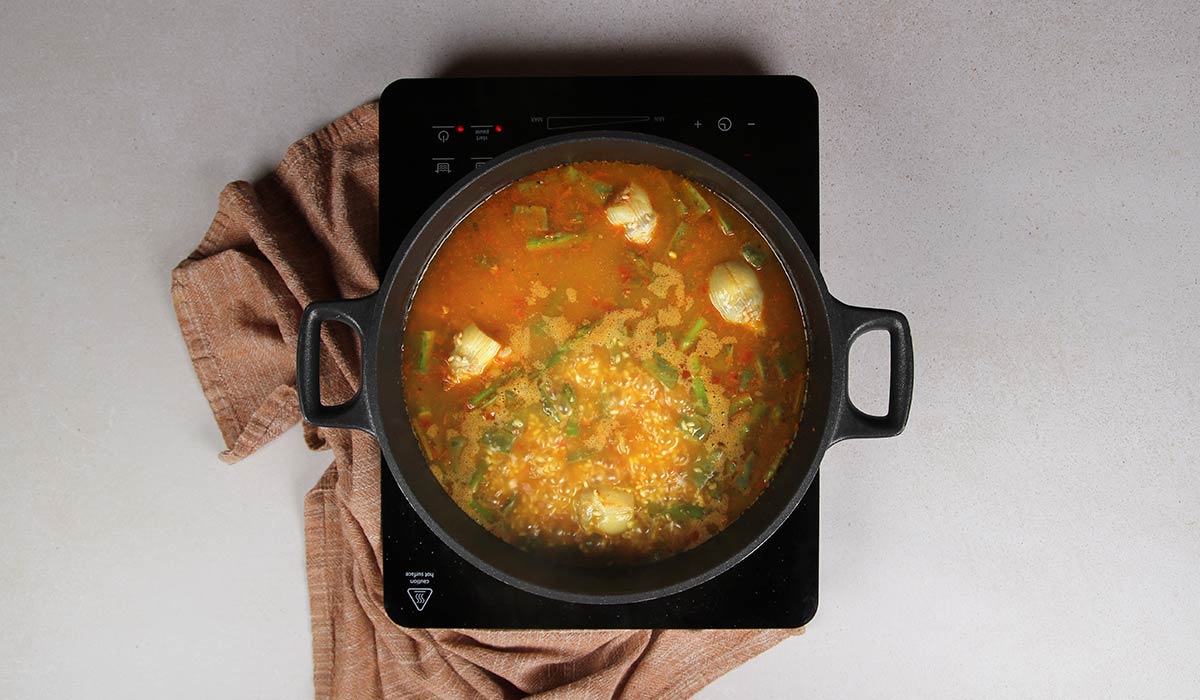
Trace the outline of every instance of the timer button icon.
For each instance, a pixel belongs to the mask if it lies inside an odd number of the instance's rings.
[[[727,117],[722,117],[718,120],[717,125],[718,129],[723,132],[728,132],[732,127],[732,120]]]

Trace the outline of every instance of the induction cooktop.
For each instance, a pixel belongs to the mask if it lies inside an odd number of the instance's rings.
[[[382,275],[408,231],[430,205],[471,170],[512,148],[548,136],[600,129],[640,132],[668,138],[699,148],[745,174],[767,192],[795,222],[815,255],[818,251],[818,142],[816,93],[808,82],[796,76],[409,79],[392,82],[380,100],[380,271]],[[563,602],[521,591],[473,567],[444,544],[414,512],[385,465],[381,472],[381,522],[385,608],[398,625],[422,628],[792,628],[807,624],[817,609],[819,477],[785,524],[754,553],[726,572],[698,586],[664,598],[629,604],[598,605]]]

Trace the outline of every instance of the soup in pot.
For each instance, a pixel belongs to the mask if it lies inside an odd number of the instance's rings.
[[[696,546],[722,530],[749,507],[773,479],[796,434],[805,398],[808,351],[802,313],[786,272],[754,225],[715,193],[675,173],[642,164],[622,162],[580,162],[534,173],[496,192],[462,221],[440,247],[420,282],[406,323],[402,361],[405,398],[414,429],[431,469],[448,494],[483,527],[517,547],[594,564],[630,564],[657,560]]]

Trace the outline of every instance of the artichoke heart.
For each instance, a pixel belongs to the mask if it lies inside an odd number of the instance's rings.
[[[613,198],[611,205],[606,208],[606,215],[609,222],[614,225],[623,227],[625,236],[629,241],[638,245],[645,245],[651,242],[658,218],[650,203],[649,197],[645,190],[636,184],[630,183]]]
[[[709,284],[709,297],[713,305],[725,320],[735,324],[757,325],[762,318],[764,295],[754,270],[745,263],[738,261],[729,261],[716,265],[711,274]]]
[[[455,348],[448,359],[451,383],[457,383],[471,377],[480,375],[501,350],[501,345],[482,331],[473,323],[454,337]]]
[[[578,492],[576,499],[576,514],[581,525],[587,530],[608,535],[618,535],[632,527],[635,505],[635,497],[627,492],[611,488],[585,488]]]

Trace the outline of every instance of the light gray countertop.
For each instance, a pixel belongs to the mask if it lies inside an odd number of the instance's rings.
[[[916,392],[909,428],[899,439],[839,444],[822,464],[821,607],[809,630],[718,680],[700,697],[1195,697],[1200,691],[1200,407],[1200,244],[1200,6],[1193,2],[1071,4],[875,3],[625,3],[431,4],[431,9],[385,2],[296,4],[260,3],[9,3],[0,13],[0,213],[5,451],[0,486],[0,697],[307,698],[313,688],[300,502],[330,458],[306,451],[297,429],[237,467],[217,462],[221,439],[187,360],[168,295],[169,269],[190,252],[209,223],[223,183],[265,173],[293,140],[377,94],[393,79],[511,58],[558,73],[609,63],[620,71],[718,70],[738,56],[767,72],[803,74],[821,94],[822,266],[833,293],[848,302],[907,312],[915,336]],[[864,387],[883,385],[879,346],[855,352]]]

